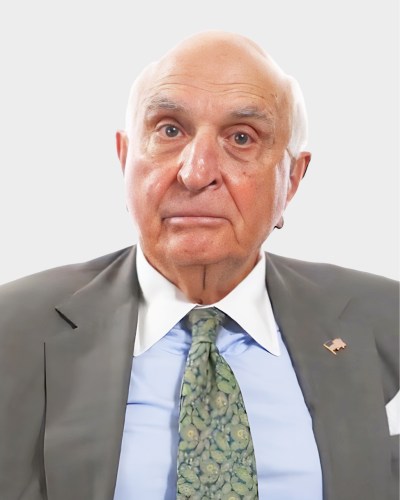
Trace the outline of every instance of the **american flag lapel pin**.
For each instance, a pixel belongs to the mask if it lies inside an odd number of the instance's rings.
[[[337,339],[330,340],[324,343],[323,346],[329,350],[329,351],[335,355],[337,355],[338,351],[346,348],[347,344],[340,338],[335,338]]]

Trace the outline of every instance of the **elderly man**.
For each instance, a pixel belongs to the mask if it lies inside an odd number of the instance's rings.
[[[139,245],[86,263],[44,272],[1,287],[0,342],[0,393],[3,409],[0,418],[0,497],[5,500],[95,500],[160,499],[381,500],[396,498],[394,432],[386,411],[398,390],[397,339],[397,285],[390,280],[328,265],[312,264],[262,253],[261,245],[276,227],[282,227],[284,209],[294,195],[311,159],[305,149],[307,120],[299,87],[254,42],[237,35],[209,31],[184,41],[158,62],[149,66],[134,84],[129,100],[126,131],[117,133],[117,149],[125,180],[127,205],[139,231]]]

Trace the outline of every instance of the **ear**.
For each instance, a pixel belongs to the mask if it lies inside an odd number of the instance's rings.
[[[311,160],[311,152],[301,152],[298,157],[292,160],[292,164],[290,169],[289,184],[289,188],[287,194],[286,204],[288,204],[295,194],[299,186],[300,182],[304,176],[307,170],[309,164]]]
[[[129,141],[126,132],[119,129],[116,133],[116,144],[117,154],[121,165],[122,171],[124,174],[125,168]]]

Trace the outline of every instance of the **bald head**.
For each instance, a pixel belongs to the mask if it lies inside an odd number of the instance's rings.
[[[138,77],[131,88],[126,116],[126,129],[129,136],[138,118],[138,110],[150,99],[157,98],[154,94],[160,92],[160,81],[166,89],[174,84],[177,78],[182,76],[192,80],[193,85],[200,81],[210,85],[209,90],[214,92],[218,85],[231,84],[242,81],[242,75],[245,70],[248,81],[254,83],[253,88],[259,87],[260,93],[267,91],[274,94],[281,126],[288,129],[287,147],[291,155],[295,157],[304,149],[307,141],[307,119],[303,96],[300,87],[295,79],[285,74],[270,56],[252,40],[242,35],[218,31],[209,31],[194,35],[182,41],[168,52],[158,61],[147,66]]]
[[[141,246],[149,262],[196,303],[212,303],[218,301],[244,278],[257,262],[262,244],[275,227],[283,227],[282,214],[297,190],[310,159],[310,153],[301,150],[305,140],[305,126],[298,126],[302,121],[301,93],[297,92],[295,82],[283,72],[269,56],[252,41],[242,36],[218,32],[208,32],[193,36],[179,44],[158,61],[145,69],[133,86],[127,114],[127,132],[117,132],[117,149],[124,175],[127,205],[138,227]]]

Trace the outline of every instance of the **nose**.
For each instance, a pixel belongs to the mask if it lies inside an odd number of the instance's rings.
[[[198,133],[184,149],[181,156],[181,165],[177,175],[178,182],[191,192],[197,192],[207,188],[217,189],[222,183],[220,167],[220,161],[217,140],[207,133]]]

